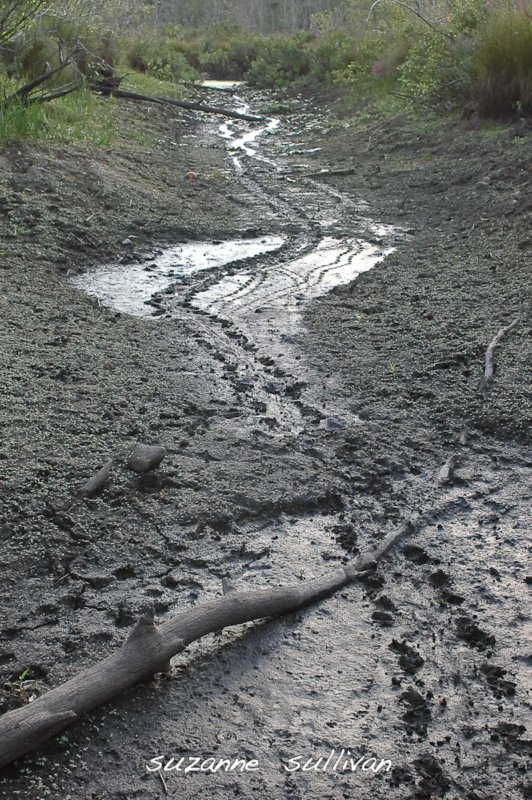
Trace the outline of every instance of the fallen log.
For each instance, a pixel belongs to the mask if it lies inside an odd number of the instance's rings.
[[[114,653],[26,705],[0,716],[0,768],[37,748],[87,712],[109,701],[125,690],[159,672],[168,670],[170,659],[189,645],[207,634],[250,621],[279,616],[297,611],[330,595],[347,584],[368,574],[401,537],[417,528],[417,518],[408,521],[386,537],[375,550],[319,577],[284,587],[247,591],[234,590],[231,585],[225,584],[223,596],[199,606],[182,612],[158,626],[154,624],[154,612],[151,608],[136,624],[125,643]]]
[[[77,81],[63,86],[54,91],[45,94],[37,95],[33,97],[30,96],[26,101],[27,104],[40,104],[63,97],[76,91],[82,87],[83,83],[82,81]]]
[[[496,348],[504,336],[508,334],[518,323],[518,320],[514,320],[510,325],[500,329],[487,348],[485,358],[485,368],[484,373],[479,383],[478,390],[479,393],[484,393],[487,387],[493,378],[495,369],[495,362],[494,357]]]
[[[241,119],[247,121],[262,121],[265,117],[257,115],[243,113],[222,108],[189,101],[178,100],[157,96],[150,96],[120,89],[110,91],[111,96],[120,98],[153,103],[163,105],[170,105],[190,110],[200,111],[206,113],[217,114],[233,118]],[[97,92],[97,84],[95,90]]]
[[[55,68],[48,70],[36,78],[20,87],[12,94],[2,101],[0,108],[6,108],[11,104],[15,102],[21,102],[25,104],[35,101],[35,98],[31,98],[31,94],[36,89],[40,87],[45,83],[72,63],[72,60],[67,60]]]

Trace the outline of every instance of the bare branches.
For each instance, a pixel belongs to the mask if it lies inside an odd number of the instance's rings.
[[[391,0],[389,1],[404,8],[413,14],[434,31],[451,41],[455,41],[453,35],[449,32],[438,26],[422,14],[419,8],[414,8],[401,0]],[[383,1],[381,0],[374,0],[369,10],[366,20],[368,23],[374,9]]]
[[[19,33],[31,22],[38,18],[40,14],[46,10],[46,0],[0,0],[0,44],[9,42],[15,36]]]

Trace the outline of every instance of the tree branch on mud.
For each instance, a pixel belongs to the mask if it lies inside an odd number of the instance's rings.
[[[495,370],[495,365],[494,356],[496,348],[504,336],[510,332],[518,323],[518,320],[514,320],[510,325],[500,329],[487,348],[485,358],[485,369],[484,374],[481,379],[478,388],[478,393],[484,393],[487,387],[493,378]]]
[[[150,96],[146,95],[119,89],[113,89],[109,94],[114,97],[154,103],[164,105],[171,105],[186,109],[200,111],[206,113],[216,114],[248,121],[260,121],[264,119],[262,116],[242,113],[204,104],[188,101],[178,100],[157,96]]]
[[[258,115],[248,114],[191,101],[179,100],[158,96],[151,96],[120,89],[121,77],[105,74],[100,78],[92,81],[88,84],[91,91],[104,96],[163,105],[169,105],[189,110],[211,114],[215,114],[247,121],[262,121],[265,117]],[[48,93],[35,93],[36,88],[41,90],[48,81],[69,65],[74,63],[72,59],[68,59],[56,68],[48,70],[40,76],[28,83],[20,87],[0,104],[0,111],[17,102],[27,105],[35,103],[44,103],[71,93],[86,85],[84,78],[64,85]]]
[[[4,714],[0,719],[0,768],[37,748],[87,712],[109,701],[123,691],[159,672],[168,670],[170,658],[183,650],[191,643],[210,633],[250,621],[283,615],[297,611],[328,596],[348,584],[367,575],[395,544],[403,536],[417,529],[419,521],[416,516],[388,535],[378,547],[366,555],[353,559],[343,566],[316,578],[283,587],[239,592],[226,584],[223,596],[178,614],[156,627],[154,620],[154,612],[151,608],[136,624],[125,643],[113,654],[24,706]]]

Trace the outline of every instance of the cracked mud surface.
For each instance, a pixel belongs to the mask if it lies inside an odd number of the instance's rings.
[[[152,798],[166,796],[162,780],[146,773],[146,763],[157,754],[256,758],[262,768],[253,775],[165,775],[168,796],[295,798],[524,798],[532,791],[525,767],[530,753],[530,451],[532,336],[530,312],[530,134],[513,125],[492,134],[465,128],[423,134],[404,124],[372,136],[329,123],[307,103],[286,101],[292,112],[260,139],[260,159],[241,152],[237,171],[215,121],[124,110],[124,122],[141,124],[153,140],[99,154],[14,148],[1,155],[2,415],[0,498],[3,573],[1,589],[0,652],[4,711],[65,679],[118,645],[145,606],[154,605],[158,619],[219,594],[224,576],[239,586],[267,586],[311,576],[356,552],[364,552],[415,511],[421,514],[420,529],[381,564],[374,575],[303,613],[210,636],[175,660],[172,674],[129,692],[39,751],[5,770],[0,785],[5,798]],[[72,287],[73,274],[121,258],[123,265],[150,264],[162,247],[189,240],[217,241],[273,235],[284,238],[282,250],[171,280],[172,292],[155,295],[156,318],[147,320],[116,312]],[[318,758],[335,749],[392,760],[390,773],[286,772],[281,765],[296,755]],[[367,246],[381,253],[397,248],[369,272],[323,296],[329,274]],[[126,470],[126,456],[138,441],[165,445],[168,455],[156,472],[139,479]],[[496,380],[482,399],[476,392],[487,344],[499,329],[515,319],[520,323],[498,348]],[[78,488],[112,455],[117,456],[112,476],[100,496],[82,500]],[[353,167],[354,174],[320,179],[301,176],[327,167]],[[439,485],[438,471],[453,452],[459,460],[451,482]]]

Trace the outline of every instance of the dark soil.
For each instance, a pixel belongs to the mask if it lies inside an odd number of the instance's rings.
[[[238,585],[267,585],[305,577],[372,545],[415,511],[421,514],[420,530],[365,580],[306,612],[213,636],[176,659],[170,675],[134,689],[2,773],[0,797],[109,800],[164,797],[356,798],[510,800],[531,796],[526,770],[530,750],[530,568],[527,563],[532,485],[530,449],[532,413],[531,220],[531,135],[522,122],[495,128],[471,122],[442,121],[437,127],[404,120],[371,128],[331,119],[327,108],[289,99],[281,128],[261,150],[283,167],[280,173],[250,161],[243,176],[236,176],[212,120],[172,111],[123,107],[123,138],[107,151],[12,146],[0,154],[1,408],[0,532],[2,545],[0,643],[1,709],[13,709],[104,656],[117,645],[146,606],[154,606],[159,619],[221,593],[221,578],[232,576]],[[148,321],[113,312],[72,288],[70,275],[108,261],[144,258],[164,245],[190,239],[223,239],[282,233],[288,242],[282,259],[318,243],[321,214],[335,216],[327,236],[360,236],[360,198],[368,218],[404,228],[402,242],[378,267],[304,307],[304,326],[274,342],[248,322],[194,311],[192,287],[166,320]],[[146,765],[155,755],[258,759],[261,769],[255,774],[148,774]],[[392,761],[391,772],[286,772],[282,766],[292,757],[316,758],[343,750]],[[140,476],[127,469],[127,458],[137,443],[164,446],[167,454],[157,470]],[[483,395],[477,393],[486,347],[498,330],[516,319],[520,322],[497,348],[495,379]],[[102,493],[84,498],[81,488],[112,456],[115,463]],[[299,174],[323,168],[354,168],[353,174],[313,180]],[[438,471],[453,452],[459,459],[452,480],[440,486]],[[279,403],[276,418],[263,413],[265,395]]]

